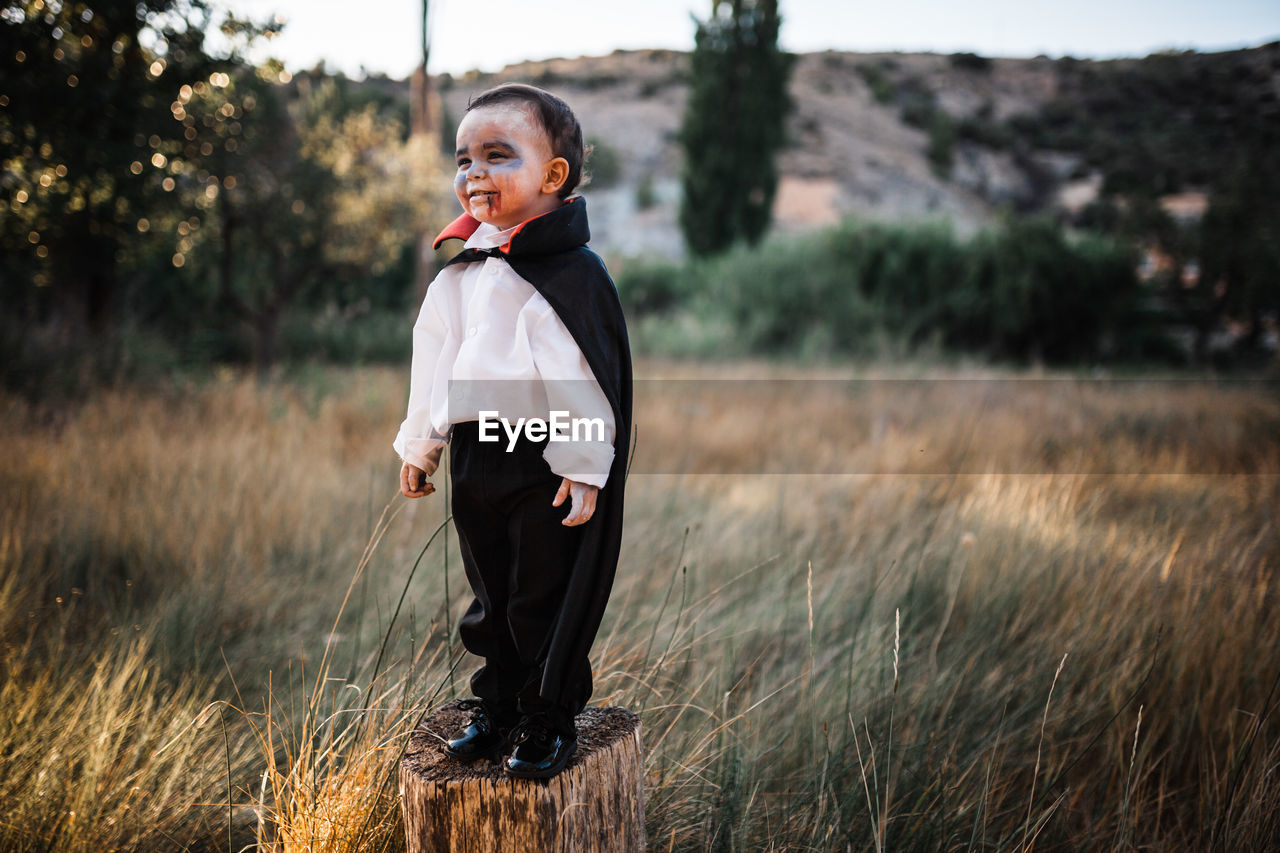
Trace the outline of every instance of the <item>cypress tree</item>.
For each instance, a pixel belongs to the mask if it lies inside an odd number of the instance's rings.
[[[715,0],[711,18],[698,22],[691,64],[690,91],[680,137],[685,154],[680,222],[689,249],[698,256],[720,253],[739,241],[757,243],[769,226],[777,179],[774,157],[784,141],[784,121],[790,105],[786,87],[793,57],[779,50],[777,42],[780,21],[777,0]]]

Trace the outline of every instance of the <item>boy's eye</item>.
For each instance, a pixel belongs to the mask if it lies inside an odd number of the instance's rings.
[[[466,158],[460,158],[457,162],[458,168],[464,168],[470,164],[470,160]]]

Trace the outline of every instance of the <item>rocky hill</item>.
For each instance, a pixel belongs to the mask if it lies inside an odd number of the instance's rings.
[[[780,156],[781,180],[775,206],[775,229],[784,233],[829,225],[848,215],[885,220],[947,219],[963,233],[976,229],[1003,210],[1054,211],[1076,217],[1101,195],[1136,189],[1117,177],[1122,160],[1155,193],[1190,216],[1203,209],[1204,192],[1231,145],[1266,143],[1280,124],[1280,42],[1257,48],[1218,54],[1159,54],[1139,60],[1008,59],[972,55],[815,53],[797,56],[790,87],[789,146]],[[678,255],[683,251],[676,223],[682,156],[677,137],[687,94],[688,54],[670,51],[626,51],[607,56],[522,63],[495,73],[439,78],[446,123],[463,113],[468,97],[503,80],[526,81],[552,89],[572,103],[596,149],[596,185],[589,188],[596,248],[615,255]]]

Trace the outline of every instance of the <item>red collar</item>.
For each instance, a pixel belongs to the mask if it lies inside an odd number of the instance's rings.
[[[449,239],[455,239],[468,240],[478,228],[481,223],[469,214],[463,213],[443,230],[433,241],[433,248],[438,249],[443,242]],[[554,211],[549,211],[526,220],[514,228],[507,242],[498,250],[505,254],[509,253],[511,243],[524,227],[536,219]],[[565,200],[564,204],[574,203],[580,196],[574,196]]]
[[[464,240],[468,240],[481,223],[469,214],[463,213],[443,230],[435,239],[433,243],[433,248],[438,249],[444,241],[455,238]]]

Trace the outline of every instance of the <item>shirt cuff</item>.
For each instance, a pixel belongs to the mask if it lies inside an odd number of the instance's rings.
[[[553,472],[562,477],[599,488],[603,487],[607,481],[614,457],[614,449],[611,443],[584,441],[548,441],[542,456]]]
[[[425,472],[428,477],[435,473],[446,442],[439,438],[408,438],[399,434],[393,445],[398,455],[406,462],[419,468]]]

